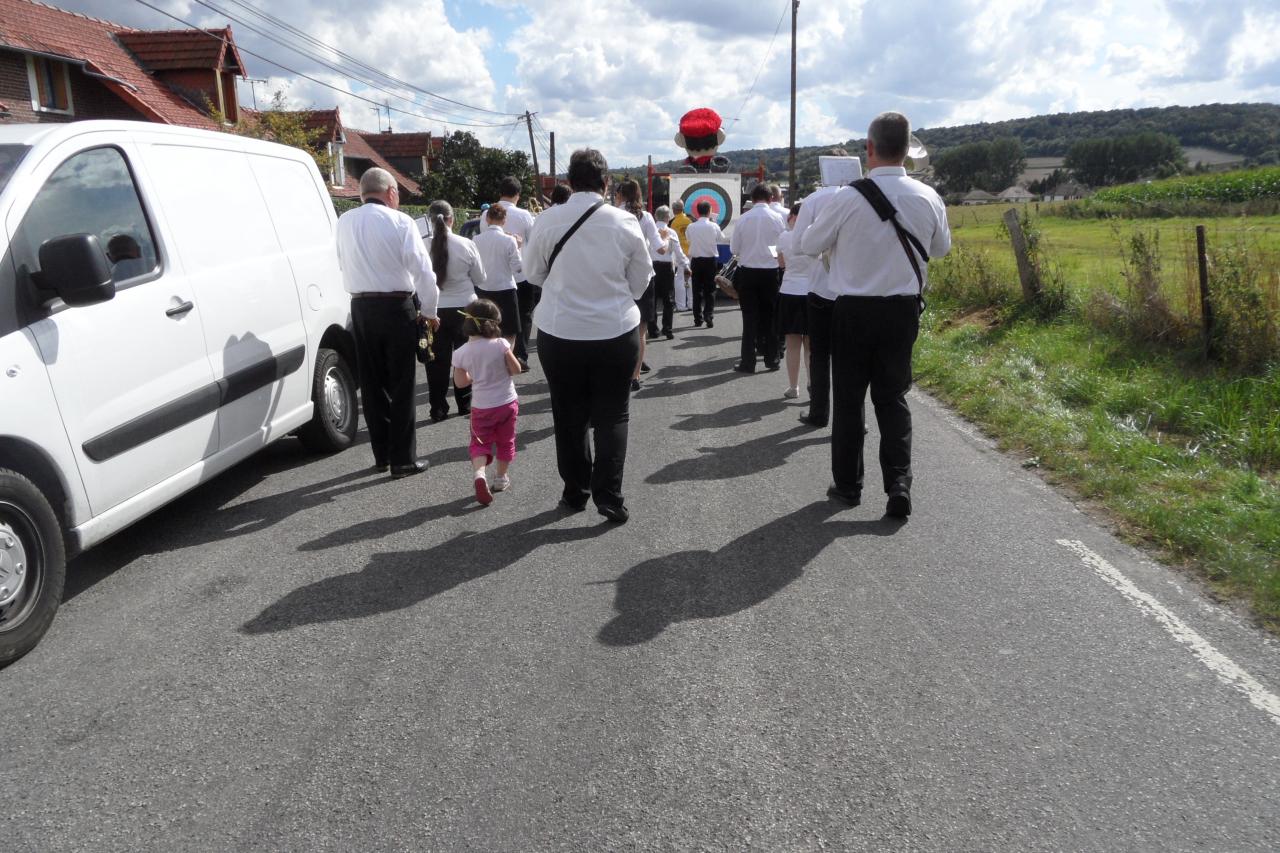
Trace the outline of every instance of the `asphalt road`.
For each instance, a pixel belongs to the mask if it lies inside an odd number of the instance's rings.
[[[612,527],[595,514],[559,515],[549,404],[539,371],[522,377],[521,449],[509,491],[484,510],[471,501],[465,420],[428,424],[423,389],[419,445],[433,466],[425,476],[394,482],[371,473],[368,446],[317,459],[288,439],[72,563],[67,600],[44,644],[0,676],[0,850],[52,850],[1277,850],[1280,838],[1280,646],[1198,592],[1185,576],[1148,561],[926,396],[915,393],[916,512],[906,525],[884,519],[880,496],[853,510],[828,502],[828,432],[801,428],[780,374],[731,374],[739,315],[725,311],[710,333],[678,314],[678,339],[650,345],[651,374],[634,400],[626,485],[632,523]]]

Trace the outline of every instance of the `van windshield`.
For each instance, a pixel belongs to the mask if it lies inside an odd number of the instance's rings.
[[[0,193],[4,190],[8,181],[20,162],[29,150],[29,146],[12,144],[0,144]]]

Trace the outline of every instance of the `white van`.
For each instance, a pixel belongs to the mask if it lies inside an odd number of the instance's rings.
[[[0,667],[32,649],[48,628],[62,597],[66,557],[94,545],[280,437],[294,432],[317,451],[339,451],[354,441],[357,414],[349,299],[342,286],[334,241],[335,213],[314,161],[298,149],[226,134],[134,122],[87,121],[54,125],[0,125]]]

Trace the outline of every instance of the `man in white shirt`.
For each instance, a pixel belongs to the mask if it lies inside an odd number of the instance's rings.
[[[362,175],[360,183],[362,206],[341,215],[336,226],[336,244],[345,288],[351,295],[352,322],[357,350],[363,411],[377,471],[389,470],[393,479],[420,473],[428,466],[416,458],[415,382],[419,310],[433,328],[438,328],[437,309],[439,292],[429,256],[414,220],[398,210],[398,188],[390,173],[380,168],[371,168]],[[413,304],[416,294],[421,309]]]
[[[774,330],[774,317],[779,287],[779,266],[776,254],[777,239],[785,229],[785,220],[781,220],[768,204],[771,194],[767,185],[759,183],[752,190],[753,208],[738,219],[729,246],[740,264],[733,284],[738,294],[742,317],[741,357],[734,370],[753,374],[756,365],[757,349],[761,347],[765,368],[773,372],[779,368],[778,338]]]
[[[896,209],[896,219],[882,220],[869,200],[855,187],[840,188],[801,236],[801,251],[812,256],[831,249],[830,284],[837,295],[832,328],[833,398],[832,467],[834,482],[827,495],[851,505],[859,504],[863,482],[863,401],[869,386],[881,437],[880,458],[889,517],[904,519],[911,514],[911,418],[906,398],[911,382],[911,357],[918,330],[929,257],[945,256],[952,242],[943,202],[932,188],[907,176],[904,166],[910,138],[910,124],[904,115],[886,111],[872,120],[867,139],[868,179]],[[905,230],[900,236],[895,221]]]
[[[789,217],[790,212],[784,201],[783,191],[778,184],[773,184],[769,187],[771,196],[769,206],[786,221]]]
[[[500,185],[501,196],[497,204],[506,209],[507,217],[503,227],[506,232],[516,238],[518,246],[522,248],[527,241],[528,235],[533,226],[535,218],[530,212],[518,207],[521,196],[521,183],[512,175],[503,179]],[[528,370],[528,355],[527,348],[532,325],[532,314],[536,301],[536,289],[526,280],[522,278],[517,284],[517,300],[519,312],[520,328],[514,347],[514,351],[524,370]]]
[[[692,298],[695,327],[702,327],[705,318],[707,328],[713,328],[715,295],[716,291],[715,278],[718,268],[719,244],[726,241],[719,226],[711,217],[711,206],[709,201],[699,201],[696,206],[697,219],[687,226],[685,233],[688,242],[693,294]]]

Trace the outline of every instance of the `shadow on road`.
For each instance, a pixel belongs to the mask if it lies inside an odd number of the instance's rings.
[[[634,399],[648,399],[673,397],[702,391],[729,382],[745,378],[746,374],[726,370],[725,372],[684,381],[660,381],[656,384],[643,384],[641,390],[632,395]]]
[[[730,370],[738,361],[735,356],[685,365],[669,365],[660,368],[653,373],[651,379],[664,379],[678,377],[703,376],[720,373]]]
[[[673,343],[672,349],[680,350],[700,348],[714,346],[724,342],[727,339],[713,334],[692,334],[684,333],[677,335],[676,342]]]
[[[890,536],[903,526],[890,519],[835,522],[826,520],[846,507],[829,501],[820,501],[775,520],[732,541],[716,551],[684,551],[646,561],[628,570],[614,582],[617,588],[614,604],[617,615],[598,632],[597,640],[607,646],[630,646],[653,640],[669,626],[682,621],[729,616],[762,603],[802,576],[805,567],[836,539],[858,535]]]
[[[673,462],[645,478],[645,482],[651,484],[667,484],[686,481],[727,479],[752,475],[782,466],[792,454],[806,447],[827,444],[831,438],[826,435],[814,435],[810,428],[798,426],[781,433],[768,435],[736,444],[717,447],[701,447],[697,449],[703,456]]]
[[[702,414],[681,415],[682,420],[671,424],[672,429],[686,431],[696,431],[712,428],[724,428],[737,427],[761,421],[769,415],[780,411],[787,407],[787,402],[783,398],[745,403],[727,407],[718,411]]]
[[[540,547],[592,538],[619,528],[606,524],[549,529],[542,529],[564,517],[559,510],[551,510],[484,532],[465,532],[439,545],[419,551],[374,554],[362,571],[328,577],[289,593],[242,626],[241,634],[256,635],[285,631],[305,625],[356,619],[407,608],[468,582],[504,570]],[[429,510],[439,517],[457,510],[462,500]]]

